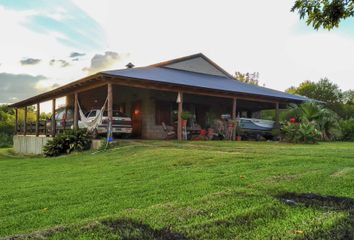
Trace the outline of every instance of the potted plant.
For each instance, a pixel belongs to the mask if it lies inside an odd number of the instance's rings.
[[[192,116],[192,114],[190,112],[186,111],[187,112],[182,112],[181,116],[182,120],[182,127],[185,127],[183,128],[187,127],[187,122]]]

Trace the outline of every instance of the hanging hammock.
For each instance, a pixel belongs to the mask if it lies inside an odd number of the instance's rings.
[[[83,112],[79,103],[78,101],[78,104],[80,117],[81,121],[80,122],[85,129],[86,127],[88,131],[92,131],[92,130],[96,129],[101,122],[103,117],[103,115],[107,101],[108,101],[108,97],[107,97],[98,115],[96,115],[94,119],[88,119]]]

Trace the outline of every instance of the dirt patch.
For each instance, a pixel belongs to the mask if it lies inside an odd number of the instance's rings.
[[[343,211],[354,211],[354,199],[344,197],[328,196],[324,196],[312,193],[285,193],[280,195],[276,196],[279,200],[286,204],[291,205],[296,205],[301,204],[307,207],[319,208],[332,210]]]
[[[122,239],[151,240],[188,240],[188,238],[180,233],[176,233],[167,228],[159,229],[155,229],[148,225],[141,222],[130,219],[121,219],[119,220],[112,220],[102,221],[102,224],[110,228],[113,232],[117,233]]]

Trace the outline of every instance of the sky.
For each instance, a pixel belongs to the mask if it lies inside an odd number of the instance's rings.
[[[30,0],[0,0],[0,103],[11,103],[21,100],[100,71],[123,68],[130,61],[136,66],[143,66],[201,52],[232,74],[236,71],[245,72],[259,72],[261,84],[273,89],[284,90],[292,86],[296,86],[305,80],[317,81],[324,77],[328,78],[344,90],[353,89],[354,83],[354,19],[343,21],[339,28],[331,31],[323,30],[316,31],[299,19],[297,14],[289,12],[294,0],[251,1],[237,0],[177,0],[151,0],[147,1],[139,0]]]

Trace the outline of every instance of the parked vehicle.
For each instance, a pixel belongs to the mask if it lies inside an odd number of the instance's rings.
[[[57,133],[63,132],[65,130],[63,129],[68,129],[72,128],[73,124],[73,109],[64,107],[59,107],[61,108],[56,109],[55,120]],[[52,118],[50,118],[46,123],[47,133],[50,134],[52,130]]]
[[[132,132],[132,122],[131,118],[124,113],[123,113],[119,111],[113,111],[112,128],[112,132],[113,134],[121,137],[126,138],[130,136]],[[108,124],[108,112],[104,110],[102,120],[98,125],[96,129],[93,133],[94,137],[97,137],[99,135],[107,134]],[[99,109],[93,109],[85,114],[85,116],[89,119],[87,120],[92,120],[94,119],[100,114],[101,110]],[[80,120],[78,124],[80,128],[84,128],[84,125]]]
[[[263,137],[267,139],[272,139],[273,137],[272,132],[274,125],[274,121],[268,120],[259,119],[251,118],[238,118],[239,131],[241,136],[246,139],[251,138],[260,139],[258,138]]]

